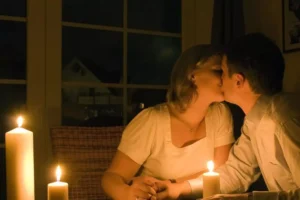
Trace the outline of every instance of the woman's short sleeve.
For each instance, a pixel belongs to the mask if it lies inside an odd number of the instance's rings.
[[[233,122],[231,113],[229,107],[224,103],[219,103],[215,105],[215,117],[219,118],[218,119],[218,127],[214,127],[216,128],[215,137],[215,147],[217,147],[234,143],[235,139],[234,140],[233,129]]]
[[[139,113],[127,126],[124,131],[119,145],[118,150],[122,152],[128,156],[134,161],[139,164],[142,165],[148,157],[150,155],[153,142],[155,138],[157,126],[157,115],[155,114],[156,110],[152,107],[144,110]]]

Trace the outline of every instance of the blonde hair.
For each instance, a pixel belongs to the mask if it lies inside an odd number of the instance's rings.
[[[211,57],[216,56],[221,56],[221,48],[210,45],[197,45],[190,48],[183,52],[176,62],[174,66],[171,74],[170,83],[166,98],[168,104],[174,105],[179,111],[184,112],[193,99],[197,96],[197,88],[192,79],[193,72],[197,69],[204,63],[208,61]]]

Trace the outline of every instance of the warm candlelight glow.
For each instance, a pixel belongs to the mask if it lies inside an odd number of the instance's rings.
[[[212,172],[214,168],[214,162],[211,160],[207,162],[207,167],[210,173],[211,172]]]
[[[20,115],[17,119],[18,128],[19,127],[21,127],[23,123],[24,120],[23,119]]]
[[[56,172],[57,182],[59,182],[61,177],[61,170],[60,166],[57,166]]]

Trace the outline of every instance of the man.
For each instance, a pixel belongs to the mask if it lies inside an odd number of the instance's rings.
[[[282,93],[282,86],[285,63],[279,48],[268,38],[262,34],[258,33],[253,33],[242,37],[234,41],[227,49],[223,57],[222,64],[223,75],[222,75],[225,100],[229,102],[238,105],[246,114],[242,128],[242,134],[232,148],[227,162],[217,170],[220,174],[221,193],[242,193],[246,191],[251,183],[252,183],[262,174],[270,192],[254,192],[253,196],[267,196],[271,199],[275,199],[282,196],[292,199],[300,199],[300,105],[300,96],[291,94]],[[186,182],[174,184],[164,183],[158,183],[160,189],[165,189],[164,192],[157,194],[158,199],[174,194],[175,189],[185,196],[191,194],[198,197],[202,197],[202,176],[197,179],[188,181],[190,188]]]

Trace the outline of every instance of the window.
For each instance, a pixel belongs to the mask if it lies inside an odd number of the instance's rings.
[[[16,124],[13,124],[16,115],[25,107],[26,101],[26,19],[26,0],[5,0],[0,2],[0,25],[1,29],[0,36],[0,90],[2,94],[0,108],[0,164],[0,199],[6,199],[6,189],[5,150],[5,132],[14,128]],[[13,6],[18,3],[18,6]]]
[[[68,125],[109,126],[126,124],[142,109],[165,101],[165,96],[171,70],[181,51],[181,0],[153,0],[149,1],[131,0],[91,1],[88,5],[85,1],[62,0],[62,110],[62,125]]]
[[[30,115],[31,124],[29,129],[33,131],[35,143],[34,149],[35,163],[35,182],[38,186],[35,199],[45,199],[47,184],[45,174],[50,174],[49,169],[51,159],[49,136],[49,127],[61,125],[78,125],[99,126],[122,125],[126,124],[142,109],[164,101],[171,68],[181,51],[182,44],[186,47],[195,43],[194,32],[185,30],[193,30],[194,25],[192,11],[196,1],[182,1],[184,5],[183,26],[185,31],[181,31],[181,0],[118,0],[100,1],[62,0],[58,1],[48,0],[0,0],[0,88],[2,92],[0,111],[0,199],[6,199],[5,160],[5,132],[15,127],[15,116],[26,109]]]

